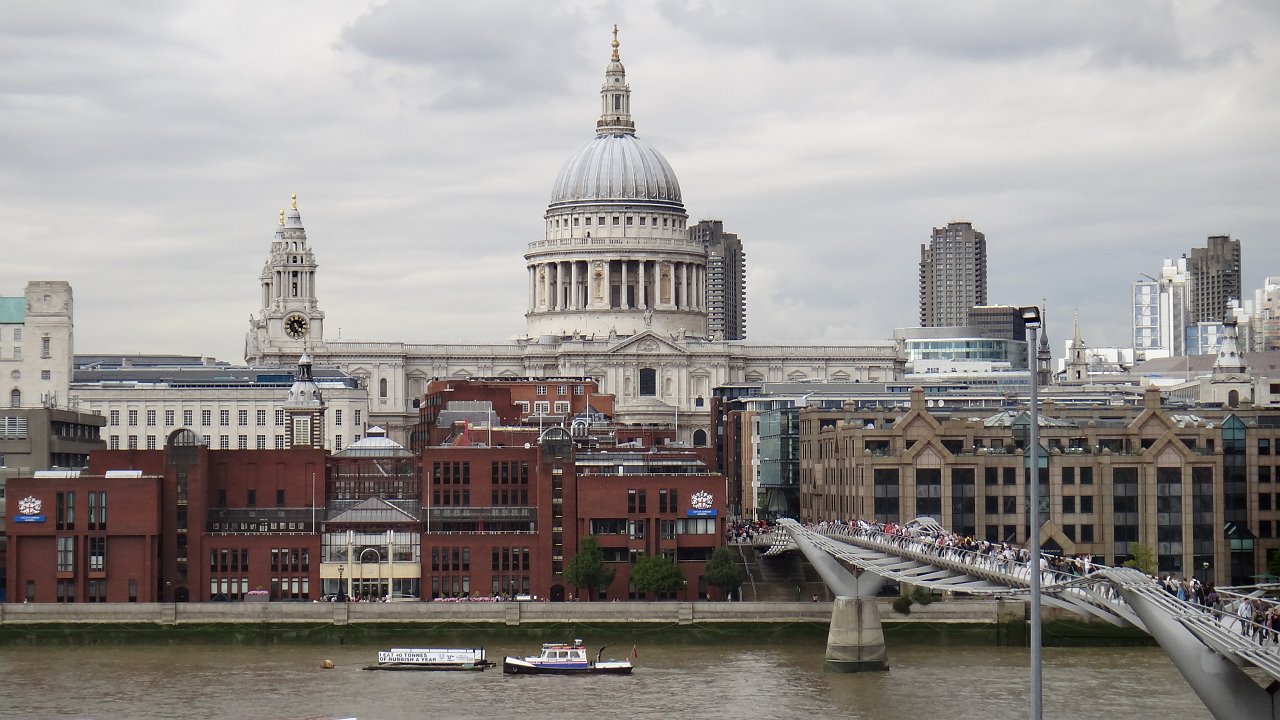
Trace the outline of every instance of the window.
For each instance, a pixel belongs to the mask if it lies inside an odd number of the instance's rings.
[[[230,410],[219,410],[219,426],[230,426]]]
[[[129,435],[127,441],[128,449],[138,449],[138,435]]]
[[[336,435],[334,439],[334,447],[335,451],[342,449],[343,445],[343,435]]]
[[[248,449],[248,435],[237,435],[237,449],[244,450]]]
[[[260,409],[255,412],[256,425],[261,427],[267,425],[267,411],[263,409]]]
[[[237,413],[237,422],[238,426],[248,426],[248,410],[239,410]]]
[[[138,410],[128,410],[128,426],[138,426]]]
[[[1079,499],[1080,514],[1090,514],[1094,512],[1094,500],[1093,496],[1081,496]]]
[[[276,409],[274,415],[274,422],[275,426],[282,427],[285,425],[285,413],[283,409]]]
[[[1062,499],[1062,512],[1065,514],[1074,514],[1076,511],[1076,498],[1072,496],[1064,496]]]
[[[522,415],[528,415],[530,412],[531,406],[529,401],[516,401],[516,404],[520,407],[520,411]]]
[[[550,401],[536,401],[534,404],[534,415],[546,415],[550,413]]]
[[[109,438],[109,449],[114,450],[119,449],[120,443],[120,435],[111,435]]]
[[[379,380],[379,398],[388,398],[388,381],[384,378]]]
[[[285,437],[281,435],[276,435],[274,439],[274,445],[275,449],[285,449]]]
[[[255,439],[255,448],[259,450],[267,449],[267,439],[265,435],[257,435]]]
[[[57,539],[57,572],[64,573],[69,573],[74,571],[74,538],[67,536],[59,536]]]
[[[51,370],[40,370],[40,380],[51,380]]]
[[[641,368],[639,371],[639,395],[643,397],[646,396],[656,396],[657,392],[657,379],[656,370],[652,368]]]
[[[251,488],[246,490],[246,507],[256,507],[256,490]]]
[[[568,414],[570,411],[570,403],[567,401],[555,401],[555,406],[554,406],[556,414]]]
[[[109,425],[114,426],[120,426],[120,412],[117,410],[111,410],[109,413]]]
[[[276,489],[276,503],[277,507],[285,507],[285,489]]]
[[[574,387],[574,395],[580,396],[585,394],[585,386],[578,385]]]
[[[362,422],[362,411],[359,409],[354,409],[353,412],[353,421],[355,425],[359,426]]]
[[[46,359],[51,358],[51,339],[48,335],[41,338],[41,358]]]
[[[105,571],[105,555],[106,537],[88,537],[89,570],[92,572],[101,572]]]
[[[183,425],[190,427],[193,423],[193,414],[192,410],[187,409],[182,411]]]
[[[561,396],[568,395],[568,385],[558,385],[557,390],[557,394]]]
[[[219,449],[226,450],[230,448],[230,439],[228,435],[219,435]]]
[[[165,427],[171,427],[175,425],[175,411],[171,410],[165,410],[164,419],[165,417]]]
[[[342,426],[343,422],[343,413],[341,409],[334,409],[334,426]]]
[[[536,386],[536,394],[539,396],[546,396],[548,393],[548,386],[544,384],[540,384]]]
[[[147,450],[156,450],[156,435],[152,434],[147,434],[145,441],[145,446]]]
[[[146,425],[150,427],[156,425],[157,414],[155,410],[146,410]]]
[[[212,423],[212,410],[201,410],[201,424],[204,426],[210,426]]]

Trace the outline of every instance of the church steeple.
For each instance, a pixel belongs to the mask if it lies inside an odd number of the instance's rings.
[[[1237,330],[1237,322],[1232,318],[1223,322],[1223,331],[1213,369],[1214,375],[1242,375],[1248,372],[1243,355],[1239,350]]]
[[[275,351],[284,350],[285,357],[296,356],[305,343],[323,343],[323,312],[319,310],[316,294],[317,261],[309,245],[298,207],[297,194],[291,194],[289,208],[280,211],[268,258],[260,275],[261,295],[260,315],[251,319],[251,328],[246,340],[246,361],[252,363],[261,362],[275,355],[277,362],[284,362]]]
[[[626,82],[625,71],[619,55],[618,28],[616,24],[613,29],[612,53],[611,60],[606,69],[604,82],[601,92],[602,112],[597,124],[597,136],[626,134],[635,135],[635,127],[630,112],[630,89]]]
[[[1068,351],[1066,366],[1066,380],[1070,383],[1084,383],[1088,381],[1088,360],[1086,347],[1081,335],[1079,318],[1077,309],[1074,317],[1073,336]]]
[[[1037,362],[1038,381],[1041,387],[1051,385],[1053,378],[1051,366],[1052,360],[1052,352],[1048,337],[1047,308],[1043,298],[1040,311],[1041,315],[1041,327],[1039,333],[1038,347],[1035,351]]]

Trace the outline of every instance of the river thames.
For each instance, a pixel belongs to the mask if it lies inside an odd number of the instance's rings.
[[[1028,716],[1028,651],[1024,648],[910,645],[890,647],[891,672],[850,675],[823,672],[823,644],[808,640],[795,644],[637,645],[637,669],[631,677],[504,677],[499,667],[483,672],[368,672],[361,668],[375,660],[379,647],[294,645],[246,646],[180,645],[167,646],[0,647],[0,718],[157,719],[178,718],[281,719],[358,717],[362,720],[413,718],[773,718],[946,718],[950,720],[1011,720]],[[1044,717],[1057,719],[1138,717],[1195,720],[1211,717],[1160,649],[1142,648],[1046,648],[1044,652]],[[535,653],[534,643],[488,646],[489,659],[500,663],[503,656]],[[630,655],[630,644],[611,646],[605,657]],[[326,658],[335,662],[335,669],[320,668]]]

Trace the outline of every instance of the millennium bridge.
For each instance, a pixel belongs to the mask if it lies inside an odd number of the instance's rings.
[[[890,533],[867,523],[823,523],[805,526],[791,519],[781,519],[769,537],[766,556],[799,549],[835,595],[826,654],[827,668],[843,672],[889,669],[875,596],[887,580],[939,591],[994,597],[1027,597],[1032,583],[1030,564],[1001,554],[981,553],[946,544],[949,533],[932,519],[920,518]],[[1280,689],[1280,645],[1274,644],[1265,629],[1235,615],[1234,610],[1245,597],[1262,595],[1267,586],[1217,589],[1224,605],[1221,610],[1178,599],[1137,569],[1091,565],[1085,575],[1041,570],[1041,602],[1114,624],[1137,626],[1154,638],[1217,720],[1280,720],[1276,694]]]

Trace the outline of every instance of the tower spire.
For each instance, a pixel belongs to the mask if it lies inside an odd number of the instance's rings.
[[[597,124],[597,136],[622,135],[635,135],[634,123],[630,113],[630,89],[625,80],[625,69],[620,60],[619,49],[620,44],[617,38],[618,27],[614,24],[611,59],[606,69],[604,82],[601,92],[602,112]]]

